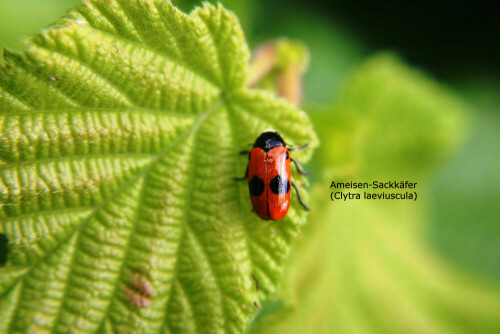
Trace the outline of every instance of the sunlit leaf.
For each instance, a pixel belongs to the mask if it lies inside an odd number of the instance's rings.
[[[283,262],[306,216],[294,197],[287,218],[278,222],[261,221],[251,210],[247,186],[232,180],[245,172],[247,160],[238,154],[265,129],[278,130],[290,145],[317,144],[307,114],[266,92],[246,89],[248,52],[244,36],[234,15],[220,6],[205,5],[186,16],[167,1],[156,0],[94,0],[82,3],[60,22],[29,39],[24,54],[5,53],[6,66],[0,76],[0,231],[8,238],[9,254],[6,266],[0,270],[0,332],[207,332],[241,332],[268,294],[276,290],[282,275]],[[296,155],[299,161],[307,160],[311,154],[311,150]],[[252,274],[259,280],[260,288],[257,292]]]

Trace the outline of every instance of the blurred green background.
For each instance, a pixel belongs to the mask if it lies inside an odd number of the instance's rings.
[[[322,143],[308,167],[312,172],[310,201],[312,208],[310,219],[290,258],[283,287],[262,309],[250,328],[256,333],[500,333],[500,75],[500,16],[483,1],[424,1],[353,2],[226,0],[222,4],[238,13],[252,48],[266,41],[284,37],[296,39],[308,46],[311,57],[309,69],[304,78],[304,108],[313,120]],[[22,51],[22,38],[55,21],[77,0],[0,0],[0,45]],[[330,181],[394,180],[417,181],[418,201],[361,201],[330,202]],[[188,12],[198,1],[176,0],[176,4]]]

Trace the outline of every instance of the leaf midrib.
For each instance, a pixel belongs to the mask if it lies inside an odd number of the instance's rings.
[[[181,134],[158,154],[146,165],[138,172],[132,176],[102,202],[92,210],[90,214],[71,232],[64,238],[59,241],[58,245],[45,254],[36,262],[30,265],[21,279],[5,290],[9,291],[18,284],[22,284],[32,270],[37,267],[47,259],[51,255],[55,253],[77,234],[79,234],[88,221],[90,221],[98,212],[122,193],[127,188],[139,179],[145,177],[162,158],[173,148],[179,143],[191,134],[195,134],[199,128],[208,117],[227,101],[229,94],[221,94],[221,97],[204,113],[197,117],[195,124]],[[73,264],[75,257],[73,252],[71,261],[68,266],[69,270],[69,275],[71,275]],[[57,325],[57,320],[62,309],[62,304],[53,324]],[[64,301],[67,294],[66,289],[68,285],[66,281],[66,284],[62,301]],[[136,224],[134,218],[134,223],[131,229],[130,235],[132,235]],[[118,272],[120,273],[125,262],[123,260]],[[103,317],[103,321],[105,320],[109,310],[106,310],[105,316]],[[9,325],[9,331],[12,329],[13,321]],[[110,308],[112,298],[107,308]],[[140,204],[137,208],[137,212],[140,208]],[[145,196],[140,196],[140,200],[144,197]],[[116,294],[114,291],[112,297]],[[142,195],[143,190],[140,191]],[[78,240],[74,242],[77,244]]]
[[[150,172],[162,158],[166,156],[170,151],[186,138],[192,135],[195,135],[206,119],[223,105],[227,103],[231,93],[224,93],[227,84],[226,79],[228,80],[221,71],[221,83],[214,82],[212,78],[207,78],[206,74],[193,71],[190,65],[159,50],[155,50],[149,44],[143,44],[120,35],[116,35],[107,31],[95,28],[88,23],[84,26],[89,29],[94,30],[100,34],[107,35],[112,39],[122,41],[135,47],[139,47],[148,51],[155,55],[165,59],[165,60],[179,65],[192,73],[219,91],[220,95],[219,99],[215,101],[211,97],[211,105],[208,110],[198,115],[181,115],[188,117],[193,117],[195,120],[193,125],[179,135],[160,152],[156,154],[151,154],[152,160],[148,162],[137,171],[91,211],[87,217],[82,219],[79,225],[70,232],[68,236],[61,240],[57,246],[48,252],[35,263],[28,267],[22,278],[18,283],[23,284],[31,271],[42,263],[52,254],[56,252],[70,240],[76,236],[75,244],[77,248],[81,233],[81,231],[87,224],[91,220],[95,217],[97,213],[121,194],[129,187],[142,178],[146,178]],[[105,82],[110,88],[114,88],[127,102],[133,105],[116,108],[102,108],[105,109],[114,109],[118,111],[123,111],[130,109],[147,112],[159,112],[167,115],[171,113],[153,110],[137,106],[133,98],[115,82],[104,75],[96,68],[87,62],[59,50],[44,46],[36,42],[36,46],[68,58],[86,67],[90,71]],[[140,215],[141,204],[146,186],[142,183],[137,207],[135,209],[135,215],[130,230],[124,257],[117,272],[119,278],[125,265],[129,250],[128,245],[137,227],[137,215]],[[64,306],[66,300],[68,295],[69,280],[66,280],[60,305],[57,313],[53,321],[53,325],[52,332],[57,331]],[[225,331],[230,331],[230,327],[231,322],[227,317],[228,313],[227,304],[224,300],[223,291],[218,280],[217,272],[212,269],[213,274],[216,279],[216,283],[218,288],[222,294],[221,306],[224,316],[224,325]],[[177,250],[174,275],[166,307],[168,309],[174,287],[176,281],[182,290],[183,288],[179,279],[177,269],[178,257],[181,241],[179,241],[179,246]],[[106,323],[110,309],[119,284],[115,283],[110,299],[105,312],[103,312],[102,322],[96,325],[99,330]],[[189,229],[189,206],[185,211],[180,240],[183,238]],[[216,50],[219,70],[221,70],[221,62],[220,51],[215,42],[215,39],[209,25],[200,18],[200,21],[205,24],[212,38]],[[75,252],[73,252],[68,267],[68,277],[74,275],[74,261],[76,257]],[[64,96],[69,98],[65,92],[61,91],[57,84],[50,82],[48,84],[59,92]],[[16,115],[45,112],[43,110],[33,111],[30,110],[12,114]],[[191,196],[193,186],[192,182],[188,182],[188,203]],[[230,122],[231,131],[233,142],[236,147],[234,125]],[[78,107],[74,108],[69,107],[67,112],[78,112],[85,108]],[[194,317],[194,323],[198,332],[200,325],[198,317]],[[21,104],[25,105],[24,101],[15,95],[13,95]],[[167,316],[165,315],[162,329],[166,323],[168,327]],[[209,266],[212,267],[208,254],[205,253]],[[12,317],[8,328],[11,329],[14,322]],[[205,251],[205,246],[198,241],[198,245]],[[230,110],[226,108],[229,119],[231,119]],[[66,159],[73,159],[78,157],[63,157]],[[199,236],[191,231],[191,233],[195,238]],[[194,173],[194,168],[190,168],[192,176]],[[120,98],[116,103],[123,103]],[[87,108],[94,111],[98,108]],[[36,78],[43,80],[38,76],[33,74]],[[49,112],[57,112],[57,110],[50,110]],[[248,233],[245,233],[246,238],[249,238]],[[14,284],[9,290],[16,286],[18,284]],[[127,14],[126,10],[122,8],[122,11]],[[103,154],[103,158],[110,155]],[[39,159],[32,162],[35,163],[39,162]],[[181,55],[184,52],[179,50]],[[111,24],[114,22],[108,20]],[[15,309],[17,313],[17,305]]]
[[[140,178],[145,177],[158,161],[162,158],[173,148],[186,137],[196,132],[206,118],[219,107],[224,103],[220,98],[209,110],[199,116],[194,125],[182,133],[161,152],[156,155],[152,154],[150,156],[155,156],[151,161],[124,183],[107,198],[92,210],[87,219],[81,223],[79,228],[78,228],[66,238],[61,241],[60,245],[50,252],[46,253],[44,257],[39,261],[29,266],[34,268],[38,265],[62,244],[71,238],[74,234],[79,232],[86,222],[92,218],[96,213],[122,193],[124,190]]]
[[[159,161],[169,152],[171,148],[175,147],[191,134],[195,134],[204,121],[224,103],[224,95],[222,94],[220,99],[214,103],[208,111],[199,116],[197,120],[193,126],[182,134],[170,144],[168,145],[166,149],[156,156],[152,162],[145,167],[138,177],[135,177],[129,182],[132,183],[137,179],[141,177],[146,177],[149,172],[155,165]],[[182,223],[181,232],[179,239],[179,245],[176,252],[175,257],[176,258],[174,272],[172,279],[170,291],[166,306],[167,309],[169,304],[173,290],[173,282],[178,276],[177,267],[180,245],[186,229],[188,226],[188,216],[190,199],[193,187],[193,182],[189,182],[189,187],[187,193],[187,205],[184,211],[184,219]],[[136,209],[136,213],[127,242],[125,246],[125,255],[117,271],[120,276],[127,261],[129,246],[137,226],[137,222],[144,198],[145,198],[144,193],[146,188],[143,183],[139,197],[139,202]],[[118,284],[115,284],[108,304],[103,316],[101,323],[97,328],[102,328],[108,316],[114,299],[118,290]],[[190,178],[192,181],[194,173],[194,165],[191,159]],[[60,314],[62,307],[58,309]],[[72,265],[69,266],[71,272]],[[196,150],[193,149],[193,155]],[[54,323],[57,324],[57,319]]]
[[[74,155],[67,155],[59,157],[33,160],[28,160],[20,162],[14,163],[6,163],[0,165],[0,170],[5,169],[29,166],[40,164],[47,164],[52,163],[69,161],[76,160],[98,159],[115,158],[123,158],[138,159],[145,158],[143,159],[151,158],[156,155],[153,153],[147,153],[129,152],[124,153],[102,153],[96,154]]]

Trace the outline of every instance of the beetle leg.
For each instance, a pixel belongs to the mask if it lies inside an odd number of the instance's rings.
[[[243,181],[248,179],[248,174],[249,170],[248,169],[248,165],[245,173],[245,176],[241,177],[234,177],[233,180],[236,181]]]
[[[301,198],[300,193],[297,187],[293,181],[292,180],[292,185],[294,188],[296,192],[298,199],[299,203],[303,206],[305,210],[309,211],[309,207],[304,203],[303,202]]]
[[[309,143],[307,143],[299,147],[289,148],[287,149],[290,151],[297,151],[305,149],[308,147]]]
[[[297,170],[299,174],[307,176],[312,175],[308,172],[304,172],[306,171],[302,170],[300,166],[297,162],[297,161],[290,157],[291,162],[293,162],[296,167]]]

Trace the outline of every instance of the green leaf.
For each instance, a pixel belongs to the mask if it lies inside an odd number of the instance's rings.
[[[163,332],[242,332],[257,310],[253,304],[261,305],[279,285],[284,261],[306,215],[294,197],[287,217],[279,222],[261,221],[251,210],[247,186],[233,181],[233,177],[244,175],[247,161],[237,153],[246,148],[265,128],[278,130],[290,145],[317,144],[307,114],[269,93],[246,89],[248,52],[243,33],[235,16],[220,6],[205,5],[186,16],[168,2],[159,0],[95,0],[82,3],[60,22],[29,39],[24,54],[5,52],[6,66],[0,76],[0,230],[8,239],[10,252],[6,266],[0,269],[0,332]],[[310,150],[296,154],[299,161],[308,160],[311,154]],[[261,287],[257,292],[252,274],[258,279]]]
[[[407,66],[396,56],[392,54],[383,53],[372,57],[361,65],[352,75],[345,87],[336,106],[339,112],[348,118],[348,124],[363,129],[359,131],[358,146],[359,155],[365,160],[366,173],[378,174],[382,171],[393,176],[402,172],[406,175],[423,174],[440,162],[452,152],[465,133],[466,124],[464,115],[467,105],[451,91],[423,73]]]
[[[470,133],[458,154],[441,170],[437,173],[431,185],[432,191],[433,208],[427,235],[429,240],[436,249],[448,259],[474,272],[495,280],[500,286],[500,262],[497,257],[500,252],[500,225],[497,220],[500,215],[500,208],[497,204],[500,197],[500,178],[498,172],[500,168],[500,156],[497,152],[500,145],[500,115],[497,111],[500,107],[499,85],[474,79],[462,82],[466,87],[463,92],[473,104],[474,111],[470,128]]]
[[[493,220],[494,196],[488,201],[484,195],[495,195],[485,186],[475,192],[472,183],[478,183],[481,177],[469,175],[478,167],[479,156],[467,150],[466,158],[459,161],[466,173],[451,174],[449,192],[440,192],[441,199],[432,198],[431,188],[436,189],[436,165],[457,148],[463,135],[465,110],[463,100],[431,77],[412,68],[393,55],[376,55],[360,66],[347,84],[336,108],[310,112],[323,146],[315,154],[314,165],[320,164],[323,178],[311,190],[311,197],[315,207],[286,265],[286,273],[282,292],[267,303],[253,323],[250,333],[266,334],[419,333],[500,333],[500,282],[484,275],[476,268],[492,262],[488,256],[498,259],[493,239],[498,245],[498,229],[488,228],[487,223],[498,225],[498,213]],[[352,200],[331,202],[325,192],[325,181],[392,180],[402,178],[417,182],[418,201],[384,200]],[[454,233],[456,246],[462,256],[444,257],[443,248],[453,249],[446,238],[436,233],[438,229]],[[488,117],[490,127],[482,124],[478,126],[492,145],[498,147],[493,130],[499,129],[494,118]],[[488,178],[491,189],[498,185],[493,176],[499,169],[480,166],[480,171]],[[462,266],[468,259],[462,254],[472,251],[470,259],[474,258],[476,270]],[[443,211],[456,211],[450,221],[431,219],[438,212],[438,218],[447,218]],[[482,211],[471,209],[476,198],[483,200]],[[481,147],[474,147],[476,153],[492,152],[483,141]],[[465,228],[465,219],[470,219],[475,228]],[[433,233],[436,238],[430,242],[428,233]],[[355,189],[349,189],[344,192],[363,193]],[[482,248],[474,245],[474,241],[484,243]],[[489,238],[481,237],[480,232],[490,234]],[[459,234],[471,234],[467,240]],[[491,154],[491,162],[498,160]],[[435,242],[444,244],[437,248]]]
[[[350,79],[345,83],[338,101],[331,107],[306,107],[321,141],[323,145],[316,153],[313,167],[322,166],[317,170],[312,170],[315,177],[321,176],[323,180],[330,181],[334,178],[363,173],[366,178],[416,177],[423,176],[450,155],[465,137],[469,105],[452,91],[423,72],[408,66],[396,55],[389,53],[380,53],[367,59],[350,75]]]
[[[395,202],[351,201],[337,205],[326,202],[323,185],[317,184],[310,192],[316,207],[288,262],[283,289],[286,293],[281,307],[276,310],[265,308],[260,312],[265,314],[251,328],[251,334],[352,333],[498,333],[500,329],[500,285],[496,282],[471,273],[445,259],[428,244],[424,230],[429,212],[425,206],[413,202],[399,201]],[[418,196],[428,197],[430,193],[423,191]]]

